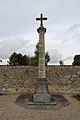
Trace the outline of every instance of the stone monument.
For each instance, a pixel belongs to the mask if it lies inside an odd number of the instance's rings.
[[[15,102],[17,104],[23,107],[29,109],[27,108],[31,109],[30,108],[34,110],[37,109],[51,109],[56,110],[61,108],[64,107],[64,106],[69,104],[68,100],[65,98],[64,97],[64,96],[56,94],[57,95],[53,94],[50,95],[48,91],[48,82],[46,78],[45,65],[45,38],[46,28],[44,28],[43,24],[43,20],[47,20],[47,18],[44,18],[42,14],[41,13],[40,18],[36,18],[36,20],[40,20],[40,26],[37,30],[37,31],[39,34],[39,60],[38,73],[38,77],[36,83],[36,90],[34,94],[21,94],[17,99]],[[55,105],[57,106],[54,106]]]
[[[47,20],[47,18],[42,16],[44,15],[42,14],[41,13],[40,18],[36,18],[36,20],[40,20],[40,26],[37,30],[37,31],[39,34],[39,59],[38,74],[38,78],[36,84],[36,92],[33,96],[33,102],[36,103],[45,103],[43,104],[47,103],[50,103],[51,101],[51,96],[48,92],[48,81],[46,80],[45,69],[45,38],[46,28],[44,28],[43,24],[43,20]]]

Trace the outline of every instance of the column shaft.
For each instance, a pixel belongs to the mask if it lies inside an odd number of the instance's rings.
[[[45,33],[44,29],[43,29],[39,31],[39,69],[38,78],[45,78]]]

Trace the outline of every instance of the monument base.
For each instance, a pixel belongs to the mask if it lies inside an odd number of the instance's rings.
[[[50,95],[47,93],[42,94],[44,93],[37,93],[35,94],[34,94],[33,98],[33,102],[36,103],[50,103],[51,101],[51,95]]]
[[[44,78],[39,78],[36,83],[36,92],[33,96],[33,102],[36,103],[44,103],[42,104],[46,103],[50,103],[51,101],[51,96],[48,92],[48,81]]]
[[[59,110],[63,107],[65,107],[65,106],[70,104],[70,103],[63,95],[59,94],[51,94],[51,102],[49,103],[39,103],[35,102],[37,103],[33,102],[33,94],[27,93],[23,94],[22,94],[19,96],[18,97],[15,101],[15,103],[21,107],[22,107],[28,110],[51,110],[56,111],[54,110]]]

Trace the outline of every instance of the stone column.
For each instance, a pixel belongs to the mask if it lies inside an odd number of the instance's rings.
[[[46,28],[43,27],[43,20],[47,20],[47,18],[43,18],[42,14],[41,13],[41,18],[37,18],[36,20],[40,20],[41,22],[40,26],[37,30],[37,31],[39,34],[39,65],[38,74],[38,78],[36,84],[36,92],[33,97],[33,102],[37,104],[39,103],[40,104],[50,103],[51,101],[51,97],[49,93],[48,92],[48,83],[46,79],[45,72],[45,38]]]
[[[39,71],[38,75],[38,78],[46,78],[45,73],[45,38],[46,28],[42,27],[38,27],[40,28],[38,29],[37,30],[39,34],[39,66],[38,73]]]

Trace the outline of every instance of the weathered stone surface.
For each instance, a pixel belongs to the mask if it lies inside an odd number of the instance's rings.
[[[44,93],[36,93],[38,94],[34,94],[33,98],[33,102],[38,103],[50,103],[51,102],[51,98],[50,94],[46,93],[42,94]]]
[[[16,93],[23,92],[30,92],[28,91],[34,92],[35,90],[35,84],[38,77],[38,67],[22,66],[0,66],[0,90],[4,92]],[[49,66],[47,67],[46,68],[46,79],[48,80],[49,84],[49,91],[52,92],[63,92],[70,93],[74,92],[76,93],[80,93],[80,66]]]

